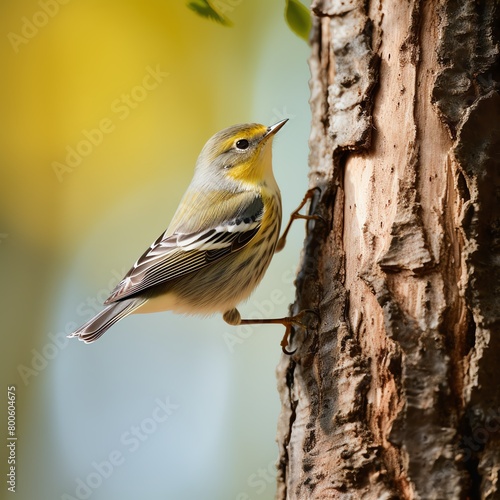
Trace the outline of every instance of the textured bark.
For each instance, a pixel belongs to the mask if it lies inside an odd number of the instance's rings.
[[[291,345],[297,353],[282,358],[277,371],[282,407],[278,430],[280,453],[277,499],[343,498],[384,499],[431,499],[500,498],[500,208],[500,62],[499,53],[500,7],[495,0],[388,1],[314,0],[312,6],[314,21],[311,59],[311,103],[313,119],[310,143],[310,188],[318,188],[310,210],[320,214],[326,222],[310,223],[297,282],[297,299],[291,310],[316,309],[320,319],[293,333]]]

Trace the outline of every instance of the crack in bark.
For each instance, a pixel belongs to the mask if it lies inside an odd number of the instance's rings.
[[[290,413],[288,427],[290,432],[285,436],[282,448],[282,450],[278,466],[278,471],[282,474],[279,476],[279,480],[283,487],[283,497],[287,499],[287,468],[289,461],[288,447],[290,442],[291,430],[293,428],[293,424],[296,418],[296,411],[297,402],[293,397],[292,393],[295,367],[297,365],[292,360],[288,365],[285,378],[288,389],[288,401],[290,405]]]

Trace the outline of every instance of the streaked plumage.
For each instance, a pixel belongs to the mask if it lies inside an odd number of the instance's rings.
[[[196,314],[228,313],[249,296],[262,278],[273,256],[278,241],[281,222],[281,196],[272,171],[272,137],[288,120],[284,120],[271,127],[255,124],[235,125],[214,135],[204,147],[197,161],[194,176],[168,228],[141,256],[105,302],[106,308],[71,335],[87,342],[95,341],[112,325],[129,314],[170,310],[181,313]]]

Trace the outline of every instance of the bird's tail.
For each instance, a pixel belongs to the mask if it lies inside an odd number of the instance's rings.
[[[121,319],[130,314],[146,302],[147,298],[130,298],[110,304],[102,311],[67,337],[76,337],[80,340],[89,343],[93,342],[99,338],[113,325]]]

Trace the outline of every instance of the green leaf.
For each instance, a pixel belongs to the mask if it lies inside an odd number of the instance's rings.
[[[232,22],[226,17],[218,12],[214,6],[207,0],[198,0],[194,1],[190,1],[186,6],[192,10],[200,16],[217,22],[225,26],[232,26]]]
[[[298,36],[308,42],[312,24],[311,17],[309,9],[302,4],[299,0],[286,0],[285,15],[286,21],[293,32]]]

